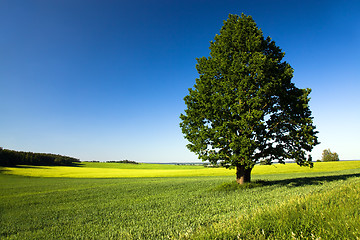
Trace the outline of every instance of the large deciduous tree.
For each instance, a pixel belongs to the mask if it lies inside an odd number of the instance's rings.
[[[329,150],[331,149],[326,149],[324,150],[323,151],[321,161],[327,162],[328,161],[339,161],[339,156],[335,151],[334,153]]]
[[[181,121],[180,126],[186,139],[190,142],[187,147],[201,159],[215,164],[219,162],[228,167],[235,167],[237,182],[241,184],[250,181],[251,171],[256,163],[261,160],[270,164],[275,160],[284,164],[286,159],[292,159],[301,166],[312,166],[312,160],[309,153],[318,142],[309,107],[309,100],[310,89],[299,89],[291,82],[293,75],[293,69],[287,62],[283,61],[284,53],[269,36],[265,39],[262,32],[257,26],[251,16],[230,14],[220,31],[210,43],[210,56],[197,59],[196,67],[199,75],[193,88],[189,88],[189,93],[184,99],[187,106],[185,113],[180,115]]]

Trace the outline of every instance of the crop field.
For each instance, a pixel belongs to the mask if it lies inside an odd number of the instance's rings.
[[[206,168],[202,166],[186,165],[149,164],[133,164],[111,163],[99,163],[85,162],[76,167],[60,166],[31,166],[9,167],[3,167],[2,169],[3,173],[7,174],[36,177],[55,177],[78,178],[129,178],[133,177],[137,178],[144,177],[179,177],[202,176],[235,176],[235,169],[215,168]],[[315,162],[313,168],[304,167],[300,167],[295,163],[267,165],[256,165],[252,172],[253,175],[266,174],[297,173],[309,173],[322,172],[337,171],[349,169],[360,168],[360,161],[343,161],[341,162]]]
[[[238,239],[360,239],[360,161],[355,161],[347,162],[316,163],[313,169],[299,167],[291,164],[268,166],[257,166],[253,171],[253,183],[242,186],[235,184],[235,170],[219,169],[209,169],[198,166],[147,165],[130,165],[114,163],[86,163],[78,167],[37,167],[23,166],[16,168],[0,168],[0,239]],[[130,171],[133,175],[124,176],[125,171]],[[111,171],[101,176],[101,171]]]

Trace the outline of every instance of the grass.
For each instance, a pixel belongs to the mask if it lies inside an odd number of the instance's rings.
[[[311,239],[355,239],[360,236],[359,210],[360,171],[358,164],[338,162],[338,165],[318,164],[326,172],[293,172],[291,164],[287,173],[283,168],[281,174],[267,174],[261,165],[261,174],[253,174],[253,183],[240,187],[234,183],[234,176],[207,176],[131,178],[54,178],[32,177],[4,174],[0,174],[0,239],[217,239]],[[91,166],[79,167],[75,169],[108,169]],[[172,169],[153,169],[181,171],[181,166],[171,166]],[[355,169],[338,170],[351,166]],[[8,173],[3,168],[2,173]]]
[[[36,177],[55,177],[78,178],[125,178],[170,177],[210,176],[235,176],[235,169],[215,168],[205,168],[201,166],[174,165],[156,164],[132,164],[110,163],[81,163],[78,167],[73,167],[49,166],[51,167],[37,166],[3,167],[0,170],[6,174]],[[295,163],[267,165],[256,165],[252,172],[252,175],[281,174],[292,173],[308,173],[325,172],[338,171],[350,169],[360,168],[360,161],[342,161],[338,162],[315,162],[313,168],[304,167],[300,167]]]
[[[359,178],[353,178],[345,183],[341,181],[333,184],[329,189],[302,196],[295,196],[283,202],[276,207],[268,206],[256,209],[252,214],[243,215],[236,218],[215,223],[210,227],[203,228],[191,237],[199,239],[360,239],[360,191]]]

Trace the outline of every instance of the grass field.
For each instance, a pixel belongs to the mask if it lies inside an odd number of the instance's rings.
[[[78,167],[44,166],[25,166],[0,168],[4,174],[8,174],[35,177],[57,177],[80,178],[128,178],[133,177],[137,178],[144,177],[178,177],[201,176],[235,176],[235,169],[215,168],[205,168],[202,166],[180,165],[152,164],[132,164],[110,163],[81,163]],[[314,168],[300,167],[295,163],[267,165],[256,165],[252,172],[253,175],[264,174],[298,173],[310,173],[321,172],[338,171],[342,170],[360,168],[360,161],[343,161],[339,162],[320,162],[314,163]]]
[[[125,171],[125,166],[115,163],[114,166],[91,163],[74,169],[83,169],[83,176],[78,172],[71,173],[77,178],[65,178],[53,171],[56,177],[39,177],[46,172],[55,169],[64,173],[74,168],[40,168],[22,167],[14,169],[2,167],[0,177],[0,239],[237,239],[360,239],[360,169],[359,162],[338,162],[336,163],[316,163],[313,169],[297,167],[293,165],[259,166],[254,169],[253,184],[238,187],[234,182],[235,176],[233,170],[226,170],[232,176],[197,176],[199,169],[211,175],[211,171],[220,169],[206,169],[194,166],[160,166],[140,165],[127,170],[153,171],[153,177],[143,177],[119,178],[85,178],[86,174],[94,173],[108,169]],[[159,170],[176,174],[180,171],[194,171],[186,177],[159,177]],[[20,176],[22,170],[41,170],[36,177]]]

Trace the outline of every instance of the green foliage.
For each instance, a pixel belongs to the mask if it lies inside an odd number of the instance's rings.
[[[339,157],[337,153],[335,152],[333,153],[329,150],[331,149],[327,149],[323,150],[321,161],[327,162],[330,161],[339,161]]]
[[[259,163],[261,165],[271,165],[271,161],[263,159],[261,159]]]
[[[191,143],[187,145],[188,149],[197,154],[200,159],[216,164],[219,160],[231,167],[241,165],[251,169],[261,158],[270,163],[275,159],[282,163],[287,159],[292,159],[302,166],[312,166],[311,157],[306,156],[318,142],[309,107],[309,99],[310,89],[299,89],[291,81],[293,74],[293,70],[289,64],[283,61],[284,54],[270,37],[264,38],[262,32],[251,17],[243,14],[240,16],[230,14],[220,31],[210,45],[210,56],[199,58],[196,66],[199,76],[194,87],[189,89],[189,94],[184,99],[187,106],[185,114],[181,114],[181,127],[186,139]]]
[[[298,236],[308,230],[306,226],[314,223],[319,225],[311,232],[317,236],[326,236],[317,233],[332,233],[339,231],[335,238],[325,237],[321,239],[334,239],[346,229],[350,229],[344,239],[357,239],[350,236],[359,236],[360,222],[358,221],[359,191],[353,194],[342,187],[359,185],[360,169],[329,173],[261,175],[266,181],[254,181],[254,184],[261,184],[252,188],[241,187],[232,182],[230,177],[136,178],[138,179],[99,179],[35,178],[12,176],[0,174],[0,239],[194,239],[198,238],[207,239],[235,239],[239,233],[249,233],[250,238],[257,232],[261,234],[263,229],[267,237],[276,230],[282,233],[289,231],[290,237],[277,239],[291,239],[291,231]],[[307,217],[305,209],[312,210],[311,203],[318,197],[323,204],[330,204],[327,208],[317,208],[313,215]],[[282,216],[286,216],[283,224],[274,224],[274,219],[281,222]],[[243,229],[243,216],[250,220]],[[302,198],[308,205],[303,208]],[[353,202],[348,200],[357,194]],[[227,237],[218,237],[225,232]],[[323,193],[330,193],[325,197],[321,197]],[[325,215],[326,221],[319,221]],[[269,214],[262,211],[271,210]],[[343,214],[339,218],[338,213]],[[312,220],[312,216],[318,217]],[[340,190],[335,194],[336,189]]]
[[[26,152],[16,151],[0,148],[0,166],[5,166],[28,165],[32,165],[49,166],[53,165],[58,166],[70,166],[80,162],[80,160],[75,158],[53,154],[39,153]]]

